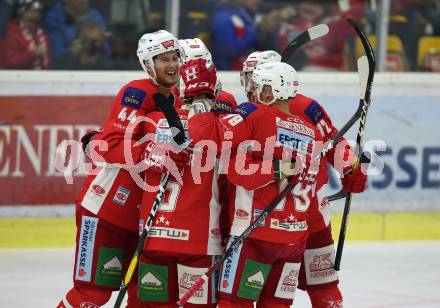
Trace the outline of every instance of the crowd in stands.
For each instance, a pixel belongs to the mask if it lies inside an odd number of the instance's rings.
[[[123,70],[138,69],[136,58],[137,39],[145,32],[165,27],[166,13],[166,1],[138,0],[131,1],[117,0],[108,1],[78,0],[0,0],[0,69]],[[186,0],[180,2],[179,37],[184,38],[200,37],[210,48],[217,66],[220,70],[239,70],[245,57],[253,51],[270,49],[282,51],[292,39],[311,26],[321,23],[329,24],[330,31],[328,35],[307,45],[293,60],[293,65],[299,70],[319,71],[328,70],[354,70],[357,57],[363,52],[355,33],[344,18],[350,17],[361,22],[373,45],[378,44],[376,39],[378,0],[346,0],[344,7],[338,5],[338,1],[326,0],[222,0]],[[387,54],[385,67],[387,71],[440,71],[440,0],[392,0],[391,5]]]

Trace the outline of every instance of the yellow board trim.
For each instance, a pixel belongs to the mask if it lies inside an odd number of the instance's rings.
[[[417,240],[440,240],[440,212],[432,213],[351,213],[346,237],[347,241],[394,241]],[[43,217],[41,218],[0,218],[0,248],[32,248],[55,247],[73,247],[75,244],[75,238],[76,230],[74,217],[55,217],[51,218]],[[332,214],[333,235],[336,241],[338,235],[342,214]]]

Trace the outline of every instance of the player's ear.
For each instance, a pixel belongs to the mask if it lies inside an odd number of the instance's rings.
[[[153,78],[157,77],[155,76],[155,72],[153,68],[144,61],[145,67],[146,65],[147,73]]]

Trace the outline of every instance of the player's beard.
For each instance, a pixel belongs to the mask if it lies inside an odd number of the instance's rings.
[[[179,79],[179,75],[177,72],[175,77],[167,76],[169,75],[161,76],[157,76],[156,79],[157,84],[162,87],[166,88],[170,88],[178,84]]]

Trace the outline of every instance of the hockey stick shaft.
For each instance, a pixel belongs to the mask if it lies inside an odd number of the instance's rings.
[[[371,100],[371,90],[374,78],[375,62],[374,52],[373,51],[370,43],[365,33],[356,22],[349,18],[348,21],[352,26],[358,35],[363,45],[368,63],[368,77],[364,86],[365,90],[362,98],[362,91],[361,96],[360,105],[362,105],[359,128],[356,140],[356,147],[355,151],[357,158],[352,168],[355,169],[361,167],[359,163],[362,155],[361,150],[365,128],[367,114]],[[338,241],[338,244],[336,253],[334,269],[339,272],[342,255],[347,230],[352,198],[352,193],[347,193],[344,209],[341,225]],[[358,62],[358,66],[362,65],[361,59]],[[362,77],[361,79],[361,92],[362,90]]]
[[[315,39],[319,38],[325,35],[329,32],[329,27],[325,24],[319,24],[308,29],[302,33],[289,43],[289,45],[283,50],[282,55],[281,62],[288,63],[290,58],[301,48],[306,44],[311,41]]]

